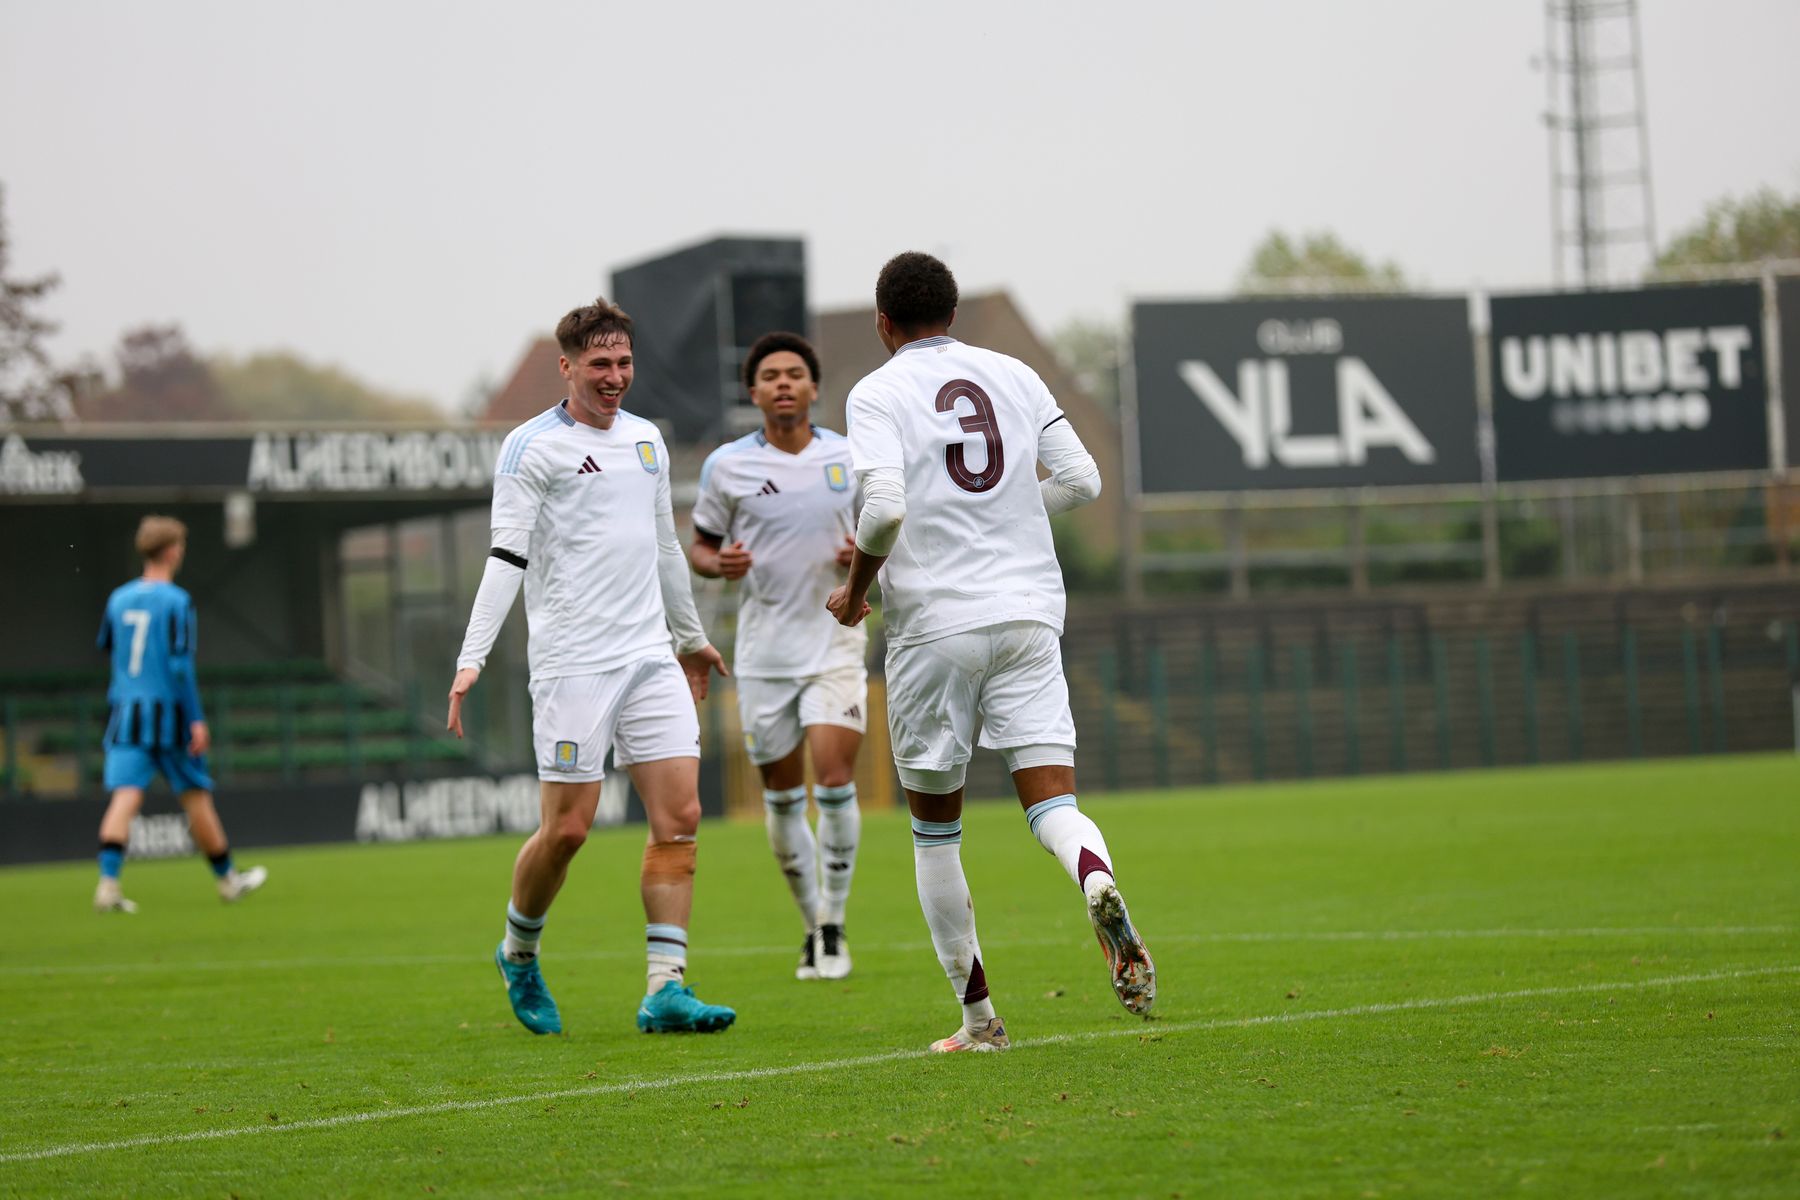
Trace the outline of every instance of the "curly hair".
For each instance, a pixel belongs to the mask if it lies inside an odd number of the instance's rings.
[[[751,347],[744,364],[743,377],[746,388],[753,389],[758,368],[762,360],[773,353],[792,352],[799,356],[808,368],[812,381],[817,384],[822,373],[816,349],[803,337],[792,332],[771,332],[760,337]]]
[[[959,295],[955,278],[947,266],[933,255],[912,251],[896,255],[885,264],[878,277],[876,288],[876,308],[900,329],[910,331],[947,325],[958,305]]]
[[[633,320],[620,308],[600,296],[591,304],[573,309],[559,321],[555,333],[562,353],[572,359],[597,343],[614,336],[623,336],[629,345],[634,345]]]

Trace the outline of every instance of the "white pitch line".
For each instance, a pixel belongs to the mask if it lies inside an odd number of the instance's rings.
[[[1772,936],[1793,933],[1792,926],[1671,926],[1414,930],[1262,931],[1160,934],[1149,939],[1158,944],[1251,944],[1297,942],[1397,942],[1431,940],[1482,940],[1683,936]],[[457,954],[313,957],[309,958],[26,965],[0,966],[0,978],[168,971],[226,971],[433,966],[487,962],[479,952]],[[642,959],[642,949],[561,949],[548,956],[545,962]],[[758,957],[793,954],[792,945],[775,946],[722,945],[702,948],[699,957]],[[991,949],[1053,946],[1071,942],[1069,936],[983,941]],[[928,941],[858,945],[865,951],[907,953],[933,950]]]
[[[28,1162],[128,1149],[200,1142],[267,1133],[314,1131],[385,1120],[480,1110],[504,1106],[669,1089],[688,1085],[733,1083],[845,1070],[931,1057],[929,1050],[901,1050],[872,1055],[781,1066],[622,1081],[585,1087],[394,1108],[282,1123],[137,1137],[111,1141],[75,1143],[0,1153],[0,1164]],[[1126,1036],[1150,1036],[1275,1025],[1481,1004],[1500,1001],[1646,989],[1800,973],[1800,965],[1784,965],[1659,977],[1651,979],[1532,988],[1380,1003],[1334,1009],[1288,1012],[1249,1017],[1137,1025],[1121,1028],[1017,1040],[1014,1050],[1069,1044]]]

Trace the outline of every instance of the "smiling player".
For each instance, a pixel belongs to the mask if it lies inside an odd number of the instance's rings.
[[[535,1034],[562,1032],[560,1014],[542,978],[537,954],[548,911],[594,821],[609,747],[642,799],[650,829],[641,869],[641,895],[646,917],[647,989],[635,1020],[644,1032],[718,1031],[734,1022],[734,1010],[701,1002],[684,982],[699,819],[697,701],[706,697],[710,671],[728,672],[700,625],[673,520],[667,449],[656,425],[619,407],[634,377],[632,320],[621,310],[602,300],[569,312],[556,327],[568,397],[508,435],[496,464],[492,510],[492,548],[472,611],[449,699],[447,728],[462,737],[461,708],[522,585],[526,595],[534,744],[541,784],[541,824],[517,855],[503,941],[494,953],[516,1017]]]

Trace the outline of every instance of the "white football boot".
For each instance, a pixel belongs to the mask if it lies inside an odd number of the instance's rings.
[[[842,924],[827,924],[821,926],[818,932],[817,978],[834,980],[846,978],[850,974],[852,964]]]
[[[1090,920],[1108,963],[1112,987],[1123,1006],[1132,1013],[1141,1016],[1148,1014],[1154,1003],[1156,991],[1155,966],[1147,948],[1131,922],[1123,899],[1113,881],[1109,879],[1097,887],[1088,898],[1087,904]]]
[[[965,1025],[950,1036],[932,1043],[929,1049],[933,1052],[943,1053],[967,1051],[984,1052],[1002,1051],[1011,1047],[1002,1019],[996,1016],[984,1022],[978,1029],[971,1030]]]
[[[820,977],[817,967],[817,930],[808,932],[803,943],[795,970],[794,976],[796,980],[813,980]]]
[[[120,882],[116,878],[102,877],[96,887],[93,903],[96,912],[117,912],[131,914],[138,912],[135,903],[122,895]]]
[[[259,865],[251,867],[244,871],[234,871],[218,880],[218,888],[221,899],[227,903],[235,902],[263,885],[267,877],[267,869]]]

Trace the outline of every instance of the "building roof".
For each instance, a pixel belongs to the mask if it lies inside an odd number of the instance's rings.
[[[559,368],[560,348],[553,337],[543,336],[532,341],[521,356],[511,377],[491,398],[480,419],[491,422],[518,424],[544,411],[568,392]]]

